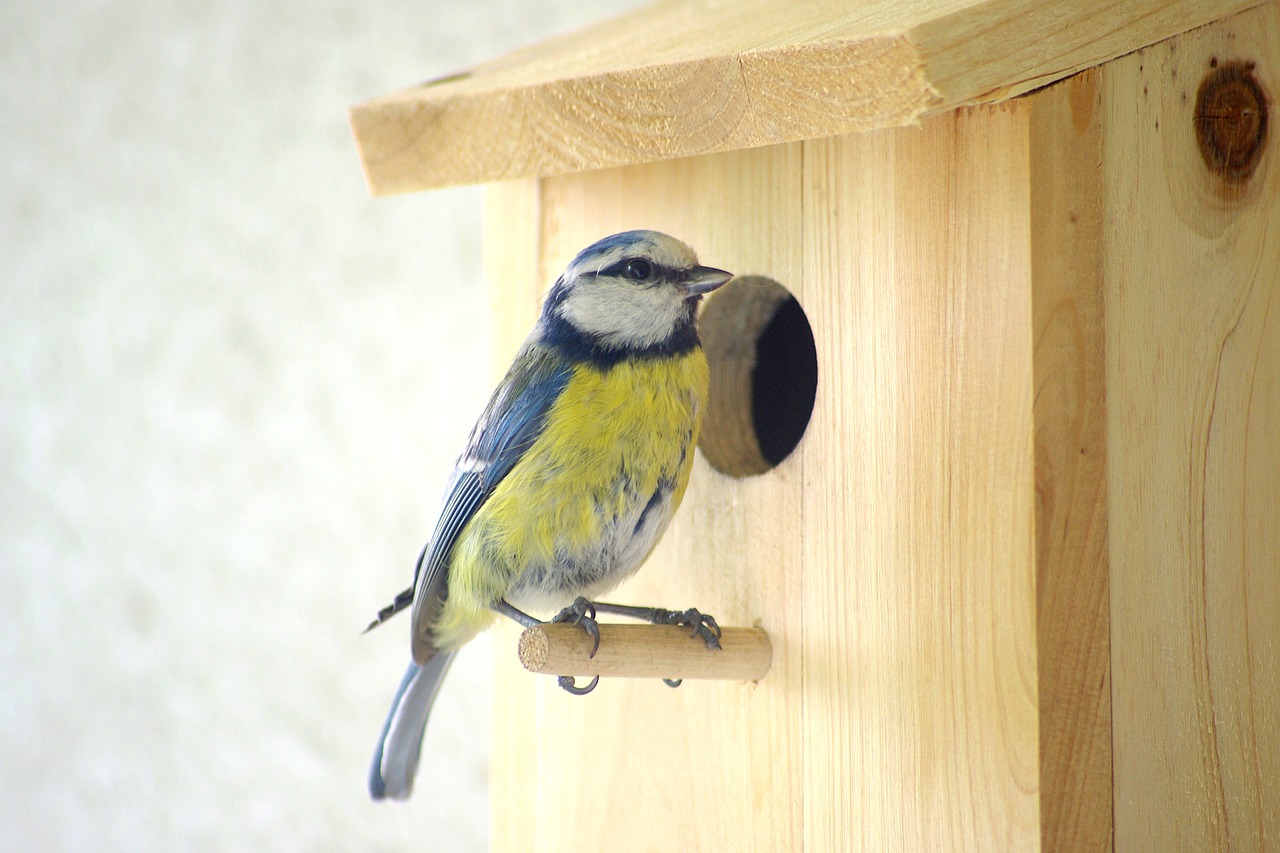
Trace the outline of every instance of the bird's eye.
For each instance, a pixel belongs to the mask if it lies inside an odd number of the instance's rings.
[[[626,278],[636,281],[643,281],[648,279],[652,274],[652,266],[650,262],[642,258],[634,258],[626,261],[623,269],[623,273]]]

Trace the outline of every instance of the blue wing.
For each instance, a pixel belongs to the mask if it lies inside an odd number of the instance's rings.
[[[435,531],[418,559],[413,588],[413,620],[415,636],[434,623],[447,592],[447,568],[454,545],[469,521],[542,433],[550,409],[570,379],[572,367],[547,348],[532,343],[525,346],[496,390],[475,426],[450,478]]]

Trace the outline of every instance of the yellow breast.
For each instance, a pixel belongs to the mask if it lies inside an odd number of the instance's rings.
[[[589,560],[604,538],[617,535],[618,519],[636,518],[656,491],[670,492],[661,528],[682,498],[690,472],[709,383],[707,362],[700,348],[686,355],[664,359],[625,361],[603,371],[587,364],[577,366],[561,395],[550,410],[544,432],[462,532],[450,561],[447,602],[436,628],[436,644],[448,648],[467,641],[492,620],[491,604],[506,596],[526,573],[548,573],[578,558]],[[603,567],[602,571],[618,573],[618,581],[645,559],[652,542],[627,565]]]

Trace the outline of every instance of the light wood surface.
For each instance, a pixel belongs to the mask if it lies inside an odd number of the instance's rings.
[[[540,292],[581,246],[623,228],[660,228],[692,243],[707,264],[775,279],[798,297],[813,327],[819,362],[818,398],[805,440],[780,466],[756,477],[728,478],[699,458],[685,504],[652,561],[611,599],[709,611],[726,624],[761,625],[773,642],[773,668],[757,683],[690,682],[675,692],[656,682],[616,681],[581,699],[521,670],[510,653],[517,632],[500,627],[494,730],[495,851],[670,847],[736,850],[1268,850],[1280,835],[1280,308],[1280,183],[1273,138],[1246,176],[1213,174],[1196,146],[1196,93],[1206,74],[1239,61],[1269,94],[1280,91],[1280,3],[1272,2],[1010,102],[955,110],[900,128],[499,185],[490,191],[489,239],[498,362],[503,365],[532,322]]]
[[[726,624],[762,626],[773,643],[773,665],[761,682],[690,681],[673,691],[658,681],[615,679],[584,698],[567,695],[550,680],[523,672],[511,652],[517,635],[508,629],[496,639],[493,770],[493,849],[516,851],[667,848],[675,838],[688,849],[791,850],[802,836],[802,734],[799,724],[802,639],[800,616],[801,546],[793,526],[803,510],[799,463],[802,447],[768,476],[737,480],[717,473],[699,456],[683,508],[651,560],[609,599],[680,609],[695,606]],[[494,264],[494,268],[523,270],[497,306],[499,327],[513,330],[532,317],[527,306],[577,251],[597,238],[627,228],[657,228],[691,242],[707,265],[767,275],[788,285],[800,278],[800,149],[798,145],[541,181],[538,193],[540,215],[517,217],[518,228],[537,222],[537,255]],[[505,186],[490,195],[490,242],[499,256],[528,239],[507,240],[500,213],[512,194]],[[535,289],[523,273],[539,268],[542,283]],[[592,808],[599,802],[627,803],[627,808]]]
[[[1211,173],[1199,152],[1194,131],[1197,91],[1205,75],[1236,60],[1254,64],[1253,73],[1273,99],[1280,90],[1280,6],[1274,3],[1121,59],[1103,74],[1107,373],[1115,811],[1116,850],[1275,850],[1280,843],[1280,173],[1273,115],[1267,151],[1248,181],[1229,183]]]
[[[713,650],[687,628],[668,625],[626,625],[599,623],[599,646],[592,655],[594,640],[580,626],[564,624],[541,624],[525,629],[518,643],[518,658],[525,669],[537,674],[662,679],[709,679],[755,681],[766,676],[773,652],[766,632],[758,628],[723,627],[719,638],[720,648]]]
[[[919,130],[891,131],[805,143],[805,273],[799,298],[815,322],[819,356],[818,403],[804,444],[803,605],[806,647],[802,709],[806,850],[1005,850],[1033,848],[1038,839],[1036,674],[1031,429],[1032,372],[1026,103],[964,110],[925,122]]]
[[[1030,96],[1031,244],[1035,388],[1034,399],[1037,629],[1039,689],[1041,838],[1043,850],[1079,853],[1112,848],[1110,629],[1106,484],[1106,401],[1103,284],[1102,127],[1100,70],[1094,68]]]
[[[656,849],[676,838],[694,850],[1025,849],[1038,839],[1032,396],[1027,106],[978,108],[930,120],[922,127],[541,180],[540,267],[550,275],[587,243],[615,230],[645,226],[674,233],[698,248],[704,263],[775,279],[798,296],[815,330],[820,388],[808,434],[792,456],[763,476],[737,479],[718,474],[699,458],[685,505],[650,563],[612,597],[674,608],[696,606],[727,623],[762,625],[774,643],[773,667],[758,684],[690,682],[676,692],[644,681],[612,683],[583,699],[566,695],[549,680],[501,668],[494,721],[511,753],[495,757],[496,790],[495,850],[597,849],[625,836],[635,849]],[[507,796],[526,796],[538,788],[535,822],[506,825]],[[625,811],[583,808],[602,799],[625,798]],[[527,298],[518,287],[512,295],[521,312]],[[697,773],[671,772],[696,762]]]
[[[487,317],[491,353],[490,380],[497,384],[536,319],[546,276],[540,268],[541,198],[539,183],[533,179],[493,184],[485,188],[484,201],[485,232],[484,257],[486,295],[489,306]],[[523,850],[522,839],[533,838],[539,823],[539,797],[531,795],[530,780],[536,771],[529,742],[528,720],[521,717],[537,708],[540,680],[524,672],[510,651],[518,641],[520,629],[512,620],[500,619],[493,631],[494,701],[490,732],[490,835],[493,850]],[[513,719],[520,719],[520,725],[511,725]]]
[[[893,0],[735,0],[666,0],[583,30],[530,47],[484,65],[354,106],[349,114],[369,186],[377,195],[439,186],[586,170],[917,123],[923,116],[960,105],[1005,99],[1255,4],[1258,0]]]

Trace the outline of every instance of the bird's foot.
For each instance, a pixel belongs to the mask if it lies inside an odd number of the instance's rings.
[[[694,608],[681,611],[631,605],[595,602],[594,606],[599,612],[613,614],[636,619],[659,625],[675,625],[693,628],[693,636],[701,637],[709,650],[721,650],[720,639],[721,631],[715,618]]]
[[[560,611],[550,622],[580,625],[594,641],[589,657],[594,657],[600,646],[600,634],[596,616],[598,611],[639,619],[658,625],[675,625],[693,629],[691,636],[702,638],[709,650],[720,650],[721,631],[715,618],[694,608],[681,611],[604,603],[594,603],[580,596],[569,606]],[[560,687],[575,695],[585,695],[593,690],[599,682],[599,675],[583,687],[577,687],[573,676],[560,676],[557,681]],[[679,687],[681,680],[662,679],[669,687]]]
[[[672,611],[655,608],[651,620],[655,624],[669,624],[692,628],[692,636],[701,637],[709,650],[721,650],[721,645],[719,641],[722,633],[714,617],[708,614],[703,614],[699,610],[692,608],[682,611]]]
[[[593,658],[598,650],[600,642],[600,634],[598,624],[595,618],[596,614],[596,609],[592,602],[579,595],[571,605],[563,609],[550,621],[554,623],[565,623],[581,626],[593,640],[593,647],[588,657]],[[570,692],[576,692],[566,687],[562,680],[561,686]],[[594,687],[594,683],[583,691],[587,692]],[[572,678],[568,683],[572,684]]]

